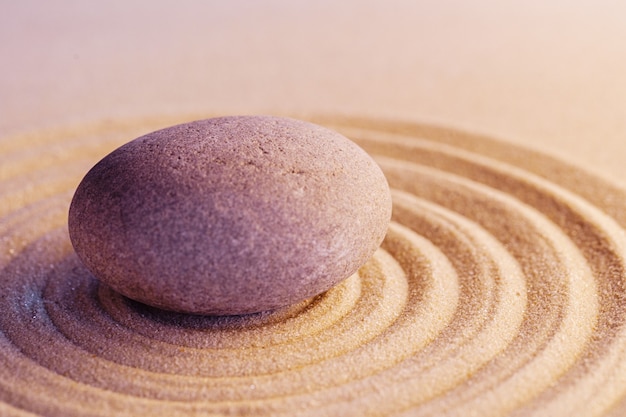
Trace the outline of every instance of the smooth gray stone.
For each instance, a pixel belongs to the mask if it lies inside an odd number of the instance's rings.
[[[196,121],[171,127],[145,135],[113,151],[90,170],[77,188],[69,211],[69,230],[72,243],[78,256],[96,277],[123,295],[143,303],[168,310],[198,314],[227,315],[260,312],[295,303],[322,293],[354,273],[371,257],[384,238],[391,217],[391,199],[388,184],[378,165],[358,146],[340,134],[317,125],[293,119],[264,116],[235,116]]]

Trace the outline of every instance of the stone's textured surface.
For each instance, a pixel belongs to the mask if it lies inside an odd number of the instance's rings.
[[[376,163],[357,145],[335,132],[307,122],[267,116],[236,116],[203,120],[175,126],[145,135],[119,148],[104,158],[89,171],[77,189],[70,208],[69,225],[71,241],[79,257],[99,279],[130,298],[164,309],[199,314],[241,314],[263,311],[294,303],[321,293],[354,273],[377,249],[385,235],[391,215],[391,199],[387,181]]]

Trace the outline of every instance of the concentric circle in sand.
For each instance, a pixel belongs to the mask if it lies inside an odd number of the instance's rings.
[[[133,302],[100,285],[79,262],[69,243],[66,224],[69,201],[82,175],[108,151],[146,132],[192,118],[113,122],[6,138],[0,141],[0,415],[15,416],[159,416],[257,415],[261,416],[430,415],[617,416],[626,413],[626,192],[565,162],[487,138],[433,126],[330,117],[311,119],[346,135],[372,154],[383,169],[393,190],[394,218],[383,246],[358,273],[320,297],[277,311],[242,317],[202,317],[164,312]]]

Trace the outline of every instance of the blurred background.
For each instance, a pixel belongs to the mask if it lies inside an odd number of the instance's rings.
[[[323,0],[147,1],[0,1],[0,135],[85,122],[160,115],[261,113],[352,115],[433,123],[486,134],[548,152],[626,184],[626,20],[626,2],[603,0],[548,1],[444,0],[338,1]]]

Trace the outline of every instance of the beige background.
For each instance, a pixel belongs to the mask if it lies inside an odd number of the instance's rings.
[[[626,184],[626,63],[626,3],[621,1],[463,1],[459,0],[381,1],[147,1],[0,1],[0,134],[107,119],[184,113],[337,113],[431,122],[483,133],[543,149]]]

